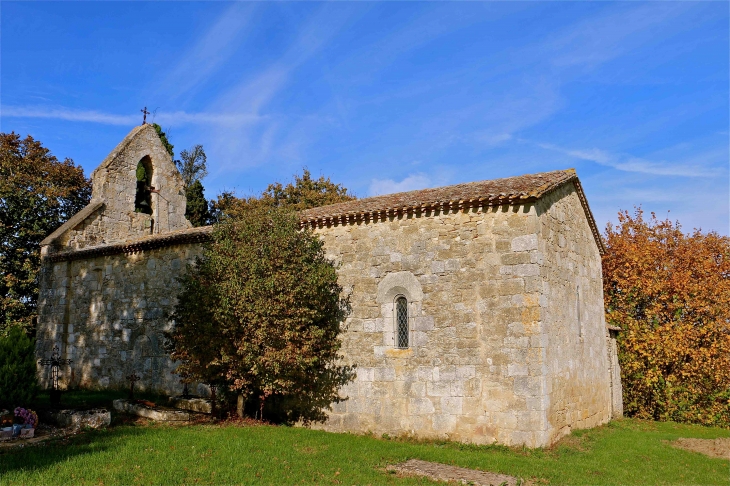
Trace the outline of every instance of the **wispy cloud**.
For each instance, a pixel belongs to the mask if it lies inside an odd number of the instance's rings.
[[[389,194],[426,188],[431,186],[431,181],[429,177],[422,173],[416,173],[408,176],[399,182],[392,179],[372,179],[368,191],[368,195],[372,196],[384,194]]]
[[[252,77],[247,76],[219,95],[209,106],[209,110],[216,113],[239,112],[252,113],[258,115],[264,112],[268,106],[287,85],[295,71],[317,54],[351,21],[353,9],[332,8],[326,4],[303,24],[284,53]],[[261,164],[276,159],[297,160],[299,156],[297,148],[311,142],[312,132],[328,117],[315,114],[302,116],[261,116],[258,124],[230,123],[225,129],[208,133],[215,150],[215,155],[223,162],[218,169],[217,174]]]
[[[25,107],[9,106],[5,105],[0,108],[0,114],[4,117],[53,119],[80,122],[88,122],[112,125],[134,125],[139,122],[139,115],[121,115],[105,113],[93,110],[76,110],[60,108]]]
[[[349,11],[340,9],[332,10],[325,6],[309,19],[302,27],[284,54],[262,70],[254,78],[246,77],[229,89],[221,94],[212,104],[216,111],[230,109],[243,109],[248,112],[258,113],[282,89],[294,71],[309,60],[313,56],[344,27],[349,20]]]
[[[582,66],[593,67],[619,57],[648,43],[656,42],[670,35],[678,29],[687,28],[689,22],[679,22],[687,12],[693,8],[693,4],[679,2],[659,3],[652,2],[642,5],[608,9],[608,13],[595,16],[577,23],[554,37],[547,39],[538,51],[543,55],[547,54],[548,58],[553,65],[561,67]],[[685,25],[676,25],[677,29],[667,30],[665,25],[669,22]]]
[[[185,53],[175,66],[170,69],[162,82],[156,84],[164,87],[165,93],[173,99],[203,84],[231,57],[239,46],[242,38],[247,31],[254,9],[254,4],[242,2],[234,2],[218,19],[195,44],[189,51]]]
[[[0,113],[3,117],[28,118],[39,118],[112,125],[133,126],[139,123],[141,114],[125,115],[106,113],[94,110],[78,110],[63,108],[1,106]],[[170,126],[177,126],[187,124],[249,124],[257,122],[267,117],[264,116],[246,113],[193,113],[181,111],[167,113],[160,113],[155,115],[154,121]]]
[[[535,143],[538,147],[552,151],[556,151],[577,159],[593,162],[603,166],[610,167],[620,171],[665,176],[704,177],[713,177],[719,175],[720,171],[715,167],[686,161],[680,162],[654,161],[626,154],[614,154],[597,148],[583,149],[571,149],[545,143]],[[719,153],[713,152],[715,158]]]

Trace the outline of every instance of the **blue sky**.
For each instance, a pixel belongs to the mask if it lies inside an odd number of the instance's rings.
[[[114,2],[4,2],[0,3],[0,130],[39,138],[58,158],[71,157],[89,174],[141,118],[140,109],[147,105],[174,143],[176,152],[200,142],[207,150],[210,174],[204,181],[208,197],[233,188],[240,196],[260,192],[272,181],[287,181],[304,166],[343,184],[362,196],[575,167],[600,227],[634,205],[680,221],[687,230],[697,227],[729,234],[729,4],[725,2],[615,2],[336,3]]]

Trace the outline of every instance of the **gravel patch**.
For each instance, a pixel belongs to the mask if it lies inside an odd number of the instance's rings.
[[[730,438],[705,439],[687,438],[681,438],[671,443],[675,447],[701,453],[714,458],[718,458],[730,460]]]

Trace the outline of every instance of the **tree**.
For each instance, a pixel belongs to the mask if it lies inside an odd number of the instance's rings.
[[[162,143],[171,157],[174,157],[174,153],[173,151],[174,147],[169,141],[165,132],[163,131],[161,126],[155,123],[152,124],[152,125],[159,137]]]
[[[68,158],[61,162],[37,141],[29,136],[23,140],[15,133],[0,133],[0,334],[5,333],[9,326],[16,324],[32,331],[32,321],[35,316],[38,294],[38,277],[40,266],[40,241],[89,203],[91,195],[91,185],[80,167]]]
[[[244,212],[253,208],[268,207],[275,207],[293,211],[300,211],[311,208],[344,202],[356,199],[343,185],[334,183],[328,178],[322,176],[318,179],[313,179],[310,172],[305,168],[302,175],[294,175],[294,183],[289,183],[285,186],[278,182],[269,185],[265,191],[259,196],[240,199],[235,197],[229,192],[223,193],[216,202],[211,202],[211,211],[215,218],[220,218],[223,214]]]
[[[185,187],[189,187],[196,181],[200,181],[207,176],[207,157],[202,145],[198,144],[193,147],[189,150],[183,150],[180,154],[181,160],[175,160],[175,163],[182,176]]]
[[[171,358],[180,362],[177,372],[186,379],[222,385],[244,397],[249,410],[256,409],[267,419],[286,423],[320,421],[326,418],[324,411],[332,403],[341,401],[337,389],[354,377],[352,367],[338,365],[341,325],[349,311],[349,300],[342,296],[342,289],[338,284],[335,264],[326,259],[322,241],[309,230],[300,230],[296,214],[279,208],[261,207],[227,218],[217,226],[203,255],[181,280],[182,287],[173,316],[175,325],[169,336]]]
[[[606,231],[607,251],[603,258],[604,288],[607,322],[622,328],[618,340],[624,395],[624,408],[627,413],[642,418],[730,426],[730,291],[730,239],[713,232],[706,233],[696,230],[690,234],[683,233],[679,224],[667,220],[661,221],[653,214],[647,222],[640,207],[632,217],[627,211],[619,212],[619,226],[608,225]]]
[[[191,222],[194,227],[204,226],[210,223],[211,218],[208,205],[209,204],[204,195],[204,189],[202,184],[198,179],[195,182],[185,188],[186,200],[187,200],[185,216]]]
[[[36,373],[35,342],[24,332],[20,326],[13,326],[5,336],[0,336],[0,409],[5,408],[12,410],[15,406],[23,406],[27,407],[36,396],[39,389]]]
[[[216,200],[211,200],[209,204],[209,212],[211,223],[213,224],[221,222],[225,219],[225,215],[234,211],[246,202],[236,197],[232,191],[223,191],[218,196]]]
[[[197,144],[189,150],[183,150],[180,155],[181,159],[174,161],[183,179],[187,202],[186,211],[186,218],[195,226],[203,226],[211,223],[211,217],[208,207],[209,203],[204,196],[204,189],[201,181],[207,174],[207,157],[202,145]]]

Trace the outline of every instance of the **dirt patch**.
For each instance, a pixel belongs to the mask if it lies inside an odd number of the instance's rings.
[[[705,439],[687,438],[680,438],[670,444],[675,447],[704,454],[711,457],[730,460],[730,438]]]
[[[51,439],[63,438],[75,435],[78,431],[67,428],[61,428],[45,424],[40,424],[35,430],[34,437],[29,439],[25,439],[17,437],[0,441],[0,450],[6,450],[39,444]]]
[[[503,485],[514,486],[527,485],[520,479],[506,475],[458,467],[415,459],[411,459],[403,463],[394,465],[388,466],[387,470],[408,476],[422,476],[436,481],[459,482],[463,484],[472,484],[476,486],[499,486]]]

